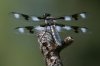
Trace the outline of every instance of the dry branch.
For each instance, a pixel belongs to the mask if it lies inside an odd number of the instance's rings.
[[[60,51],[64,48],[70,45],[73,41],[73,40],[70,36],[65,38],[62,42],[62,45],[60,46],[54,42],[53,38],[51,34],[52,33],[42,31],[38,33],[38,41],[40,45],[40,49],[44,57],[46,64],[46,66],[63,66],[60,56]]]

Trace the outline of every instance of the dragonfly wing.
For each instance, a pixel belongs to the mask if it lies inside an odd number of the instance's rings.
[[[64,19],[66,21],[71,21],[76,20],[85,19],[87,14],[86,12],[80,12],[82,13],[78,13],[71,15],[69,15],[62,17],[56,19]]]
[[[11,12],[16,19],[20,19],[22,16],[25,20],[29,20],[29,15],[28,15],[21,13],[15,12]]]
[[[68,30],[66,31],[74,30],[75,33],[80,33],[78,32],[86,33],[88,30],[89,29],[85,27],[73,26],[61,24],[55,24],[56,26],[57,28],[58,26],[57,30],[60,31],[63,29]]]
[[[36,22],[40,21],[41,17],[31,16],[26,14],[15,12],[11,12],[16,19],[20,19],[21,17],[28,21],[29,20],[34,21],[32,22]]]
[[[66,30],[74,30],[75,33],[79,33],[80,32],[85,33],[89,30],[85,27],[73,26],[64,26],[63,28]]]
[[[59,26],[57,26],[55,27],[58,32],[61,32],[62,28]]]
[[[73,14],[72,17],[75,21],[76,20],[85,19],[86,17],[86,12],[80,12],[82,13]]]
[[[34,27],[32,26],[27,26],[23,27],[19,27],[15,28],[17,31],[17,32],[22,34],[27,33],[33,34],[35,32],[33,31]]]
[[[81,27],[80,30],[83,34],[84,33],[88,32],[88,28],[84,27]]]
[[[46,29],[44,28],[46,27],[36,26],[34,29],[38,31],[42,31]]]

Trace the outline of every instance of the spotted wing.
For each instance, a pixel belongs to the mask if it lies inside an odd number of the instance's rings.
[[[57,18],[60,19],[64,19],[65,21],[69,21],[76,20],[85,19],[87,15],[87,13],[85,12],[80,12],[82,13],[77,13],[72,15],[68,15],[63,17]]]
[[[41,20],[43,18],[40,17],[32,16],[25,14],[16,12],[12,12],[10,13],[14,15],[13,16],[17,19],[23,18],[28,21],[29,20],[34,21],[32,22],[37,22]]]
[[[36,27],[31,26],[19,27],[16,28],[17,32],[21,33],[22,34],[27,33],[34,34],[35,29],[37,31],[43,31],[50,30],[50,26],[45,25],[41,25],[39,26],[34,26]],[[81,33],[86,33],[88,30],[89,29],[85,27],[73,26],[63,25],[59,24],[61,25],[56,25],[55,28],[58,32],[61,32],[62,30],[71,31],[71,30],[75,32],[76,33],[83,32]]]
[[[22,34],[26,33],[29,34],[27,33],[33,34],[34,32],[34,27],[32,26],[27,26],[23,27],[19,27],[15,28],[17,32],[17,33],[21,33]]]
[[[88,30],[88,28],[86,27],[72,26],[60,24],[55,24],[56,26],[55,27],[58,32],[61,32],[63,29],[68,31],[72,30],[76,33],[83,32],[81,33],[86,33]],[[46,26],[47,26],[47,29],[50,29],[50,26],[43,24],[45,25],[40,25],[41,28],[42,26],[42,28]]]
[[[85,27],[73,26],[66,26],[62,27],[63,29],[68,30],[74,30],[75,33],[80,33],[78,32],[86,33],[88,29]]]
[[[19,27],[15,28],[16,32],[22,34],[34,34],[35,31],[45,31],[47,29],[48,30],[50,29],[45,27],[39,26],[26,26],[24,27]]]

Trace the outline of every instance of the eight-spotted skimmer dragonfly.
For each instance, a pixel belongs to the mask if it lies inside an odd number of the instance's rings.
[[[82,32],[82,33],[86,33],[87,32],[87,28],[86,27],[72,26],[62,24],[58,24],[57,25],[56,20],[62,20],[69,21],[76,20],[85,19],[86,17],[86,12],[83,12],[71,15],[67,16],[59,17],[52,17],[51,14],[45,13],[42,17],[30,16],[26,14],[14,12],[11,12],[14,16],[16,19],[20,19],[21,17],[25,19],[26,20],[30,20],[34,22],[38,22],[42,20],[44,20],[45,24],[40,25],[36,26],[31,26],[19,27],[15,28],[21,33],[24,33],[27,29],[31,35],[32,34],[34,33],[34,30],[41,31],[46,31],[44,32],[49,31],[50,31],[53,37],[56,42],[60,43],[61,39],[60,41],[60,37],[58,33],[59,32],[64,29],[67,30],[74,30],[75,33]]]

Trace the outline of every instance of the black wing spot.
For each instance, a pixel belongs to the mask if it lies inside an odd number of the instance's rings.
[[[74,30],[75,33],[79,33],[78,29],[80,28],[77,26],[71,26]]]
[[[73,19],[78,20],[78,14],[74,14],[73,16],[72,14],[72,18],[75,18]]]
[[[32,26],[26,26],[28,27],[24,27],[28,30],[29,30],[30,33],[34,33],[35,32],[31,29],[35,28]]]
[[[29,16],[24,14],[20,14],[26,19],[24,20],[29,20]]]

